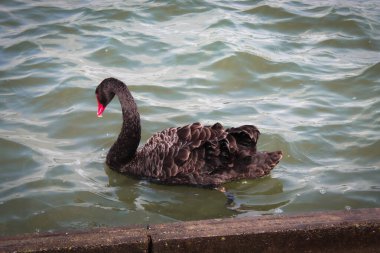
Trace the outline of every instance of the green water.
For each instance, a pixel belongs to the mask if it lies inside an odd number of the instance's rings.
[[[5,1],[0,4],[0,235],[80,229],[104,226],[157,223],[200,219],[314,211],[380,207],[380,5],[378,1],[216,1],[115,1],[111,4],[103,1]],[[142,119],[143,142],[156,131],[197,121],[207,124],[220,122],[227,126],[254,124],[262,131],[259,150],[282,150],[286,155],[270,176],[256,180],[243,180],[225,185],[235,196],[235,204],[227,207],[225,196],[217,191],[189,187],[157,185],[119,175],[109,170],[104,163],[105,155],[118,133],[121,123],[120,106],[116,101],[108,107],[102,119],[96,117],[97,104],[93,92],[100,81],[111,76],[121,79],[128,84],[137,101]]]

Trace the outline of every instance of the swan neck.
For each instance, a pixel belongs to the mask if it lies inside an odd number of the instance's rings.
[[[114,169],[119,170],[131,161],[134,157],[140,141],[141,137],[141,131],[140,118],[139,114],[137,110],[137,106],[131,94],[126,85],[122,83],[122,85],[116,86],[114,90],[115,94],[119,99],[121,105],[122,111],[122,115],[123,121],[121,130],[118,137],[116,141],[111,148],[107,156],[107,163],[110,167]]]

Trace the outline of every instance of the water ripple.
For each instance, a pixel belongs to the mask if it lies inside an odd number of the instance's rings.
[[[202,2],[176,1],[172,3],[145,1],[82,2],[16,1],[0,2],[0,158],[2,162],[0,192],[0,235],[125,224],[167,222],[184,220],[324,210],[379,207],[380,98],[379,80],[380,66],[380,6],[377,1],[358,2],[354,1],[257,1],[208,1]],[[105,155],[121,127],[119,103],[110,104],[102,120],[97,119],[94,89],[101,79],[110,76],[120,78],[128,84],[137,101],[142,119],[142,141],[163,128],[200,121],[207,125],[218,121],[228,126],[243,124],[256,124],[261,130],[259,149],[271,150],[282,149],[285,157],[270,177],[257,180],[245,180],[227,184],[228,189],[235,194],[236,202],[226,208],[224,195],[217,192],[187,187],[170,187],[152,184],[119,175],[103,165]]]

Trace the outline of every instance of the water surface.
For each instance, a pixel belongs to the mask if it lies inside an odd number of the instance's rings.
[[[22,1],[6,0],[0,4],[0,235],[80,229],[107,226],[156,223],[213,218],[250,216],[270,214],[380,207],[380,5],[378,1],[170,1],[112,1],[83,1],[79,3],[68,1]],[[254,123],[262,132],[259,144],[261,150],[282,150],[286,155],[270,176],[256,180],[242,180],[224,185],[235,195],[235,203],[227,207],[225,196],[216,191],[183,186],[158,185],[122,176],[108,169],[104,163],[105,155],[120,130],[121,119],[119,103],[115,102],[108,107],[102,119],[96,117],[97,104],[93,92],[100,81],[112,75],[128,84],[137,101],[142,119],[142,143],[155,132],[171,126],[179,126],[197,121],[207,124],[221,121],[226,127]]]

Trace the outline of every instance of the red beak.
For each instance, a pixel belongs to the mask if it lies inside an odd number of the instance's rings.
[[[98,108],[97,115],[98,117],[102,117],[103,116],[102,113],[104,112],[105,108],[106,107],[102,105],[99,101],[98,99],[97,103],[98,101]]]

